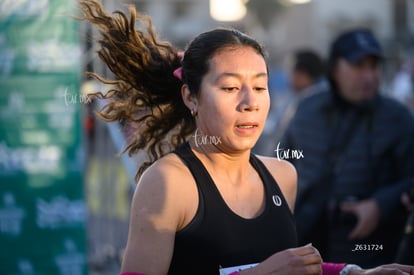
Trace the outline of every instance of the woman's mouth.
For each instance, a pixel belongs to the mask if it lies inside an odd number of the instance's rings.
[[[257,125],[238,125],[235,127],[239,128],[244,129],[249,129],[257,127]]]
[[[236,126],[237,132],[238,132],[243,135],[250,135],[256,132],[258,128],[258,123],[252,122],[247,122],[249,123],[245,123],[237,124]]]

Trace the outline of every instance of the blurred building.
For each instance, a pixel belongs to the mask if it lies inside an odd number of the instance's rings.
[[[253,0],[245,1],[248,9],[246,16],[238,22],[218,22],[212,19],[210,12],[210,1],[204,0],[131,0],[127,2],[135,5],[138,10],[151,16],[156,27],[162,37],[183,47],[196,34],[218,26],[234,26],[244,30],[260,40],[268,47],[273,56],[280,58],[298,47],[308,46],[326,51],[328,44],[336,33],[345,28],[362,25],[372,28],[382,41],[390,47],[394,47],[398,43],[413,43],[413,39],[414,29],[414,2],[407,0],[366,0],[362,1],[352,0],[311,0],[301,4],[293,4],[299,0]],[[120,0],[103,0],[104,5],[110,10],[121,9]],[[263,20],[266,20],[266,26],[263,26]]]
[[[345,29],[357,26],[363,26],[371,28],[380,40],[386,53],[386,57],[392,62],[388,64],[387,71],[394,71],[397,59],[404,58],[412,58],[414,55],[413,49],[414,39],[414,2],[407,0],[367,0],[363,1],[331,0],[312,0],[306,4],[298,5],[290,5],[279,17],[275,19],[273,26],[269,31],[269,37],[273,38],[268,42],[275,50],[274,54],[278,57],[278,61],[283,61],[283,57],[287,56],[294,49],[304,47],[308,47],[316,49],[323,54],[327,54],[329,44],[337,33]]]

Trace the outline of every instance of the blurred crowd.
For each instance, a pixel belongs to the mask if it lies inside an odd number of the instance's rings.
[[[328,58],[323,58],[316,50],[304,49],[293,53],[293,60],[289,77],[289,90],[273,94],[273,103],[266,127],[254,150],[257,153],[290,160],[298,171],[298,194],[295,212],[298,234],[302,244],[313,243],[321,250],[325,260],[353,262],[367,267],[390,261],[395,261],[414,264],[413,221],[412,207],[414,187],[414,158],[413,81],[414,77],[412,59],[403,60],[389,83],[382,81],[382,68],[388,64],[381,45],[370,30],[362,28],[340,34],[331,45]]]

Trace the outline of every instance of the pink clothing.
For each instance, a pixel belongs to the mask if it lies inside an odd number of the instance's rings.
[[[337,264],[333,263],[322,263],[322,274],[325,275],[338,275],[340,272],[346,265],[345,263],[341,263]]]

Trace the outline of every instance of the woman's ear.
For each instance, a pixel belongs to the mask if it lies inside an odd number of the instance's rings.
[[[197,108],[198,102],[196,96],[192,94],[191,93],[187,84],[183,84],[181,89],[181,93],[184,103],[191,112],[191,113],[195,113],[197,112]]]

